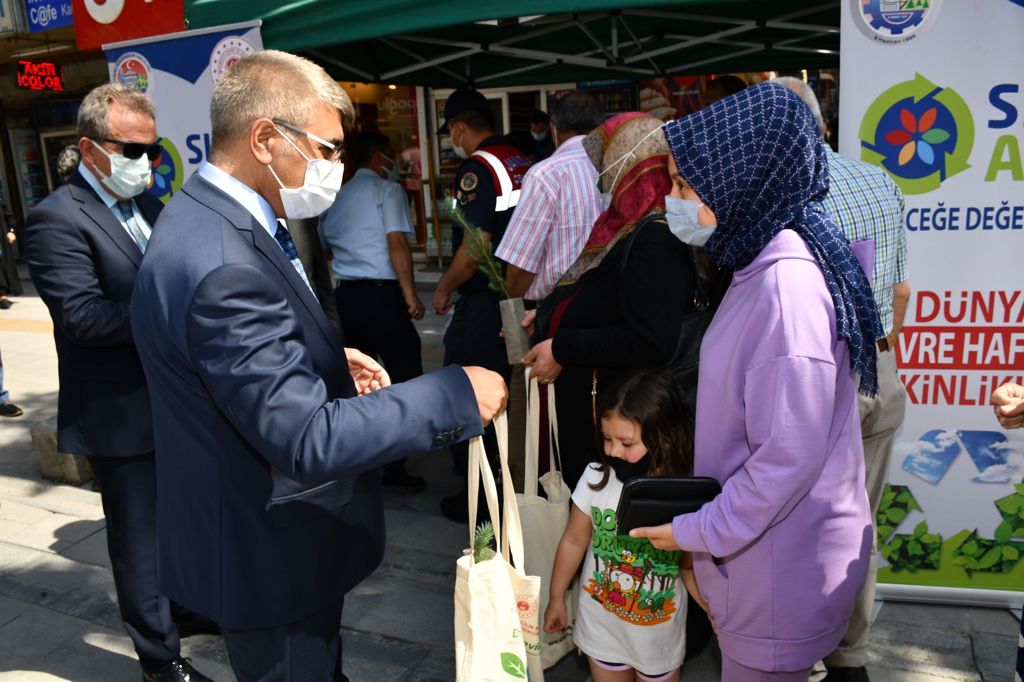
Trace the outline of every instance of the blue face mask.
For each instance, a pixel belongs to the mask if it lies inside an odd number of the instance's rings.
[[[715,225],[702,226],[698,225],[698,211],[703,204],[694,200],[688,200],[670,196],[665,196],[666,219],[672,233],[682,242],[697,247],[703,247],[714,231]]]

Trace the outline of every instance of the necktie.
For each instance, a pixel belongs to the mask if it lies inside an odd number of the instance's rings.
[[[291,262],[296,271],[312,292],[312,288],[309,282],[293,241],[288,230],[281,220],[279,221],[274,236],[276,240],[279,244],[286,256]]]
[[[117,204],[119,211],[128,229],[129,233],[139,248],[144,254],[148,243],[148,239],[139,225],[135,217],[131,201],[119,201]]]

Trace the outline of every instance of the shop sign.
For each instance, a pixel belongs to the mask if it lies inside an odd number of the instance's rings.
[[[128,40],[157,35],[184,31],[184,0],[72,0],[77,46],[83,50],[97,49],[103,45]]]
[[[65,90],[62,69],[53,62],[35,62],[22,60],[18,62],[16,76],[18,88],[40,91],[53,91],[57,92]]]
[[[73,25],[73,17],[72,0],[24,0],[26,15],[30,32],[43,32]]]

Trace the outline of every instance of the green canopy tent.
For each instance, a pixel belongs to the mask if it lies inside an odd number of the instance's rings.
[[[188,28],[199,28],[261,18],[264,46],[305,54],[325,66],[335,79],[444,87],[497,87],[544,83],[634,79],[670,75],[834,67],[838,65],[840,2],[721,0],[716,2],[688,0],[657,4],[646,1],[569,0],[469,1],[380,0],[339,2],[335,0],[185,0]]]

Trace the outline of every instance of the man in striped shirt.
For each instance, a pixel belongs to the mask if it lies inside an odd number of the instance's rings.
[[[604,208],[597,184],[597,172],[582,145],[584,136],[603,122],[603,113],[599,104],[590,96],[578,91],[562,97],[552,115],[552,133],[557,149],[549,158],[534,165],[524,179],[521,197],[496,253],[497,257],[508,264],[507,277],[512,295],[535,301],[543,299],[582,251],[594,223]]]
[[[834,153],[826,146],[829,168],[829,192],[823,203],[851,242],[866,239],[874,240],[874,260],[871,284],[882,327],[887,334],[877,341],[878,394],[872,399],[858,393],[865,462],[865,480],[873,516],[876,512],[885,484],[896,431],[903,422],[907,398],[905,389],[898,376],[895,357],[895,340],[902,326],[910,292],[907,276],[907,245],[903,224],[904,198],[898,186],[881,168]],[[874,599],[877,569],[876,554],[872,552],[868,577],[855,603],[846,634],[835,651],[823,660],[828,670],[825,682],[866,682],[867,639]],[[824,135],[825,127],[816,96],[810,86],[797,78],[781,78],[778,82],[797,93],[809,107]],[[822,680],[819,666],[810,679]]]

